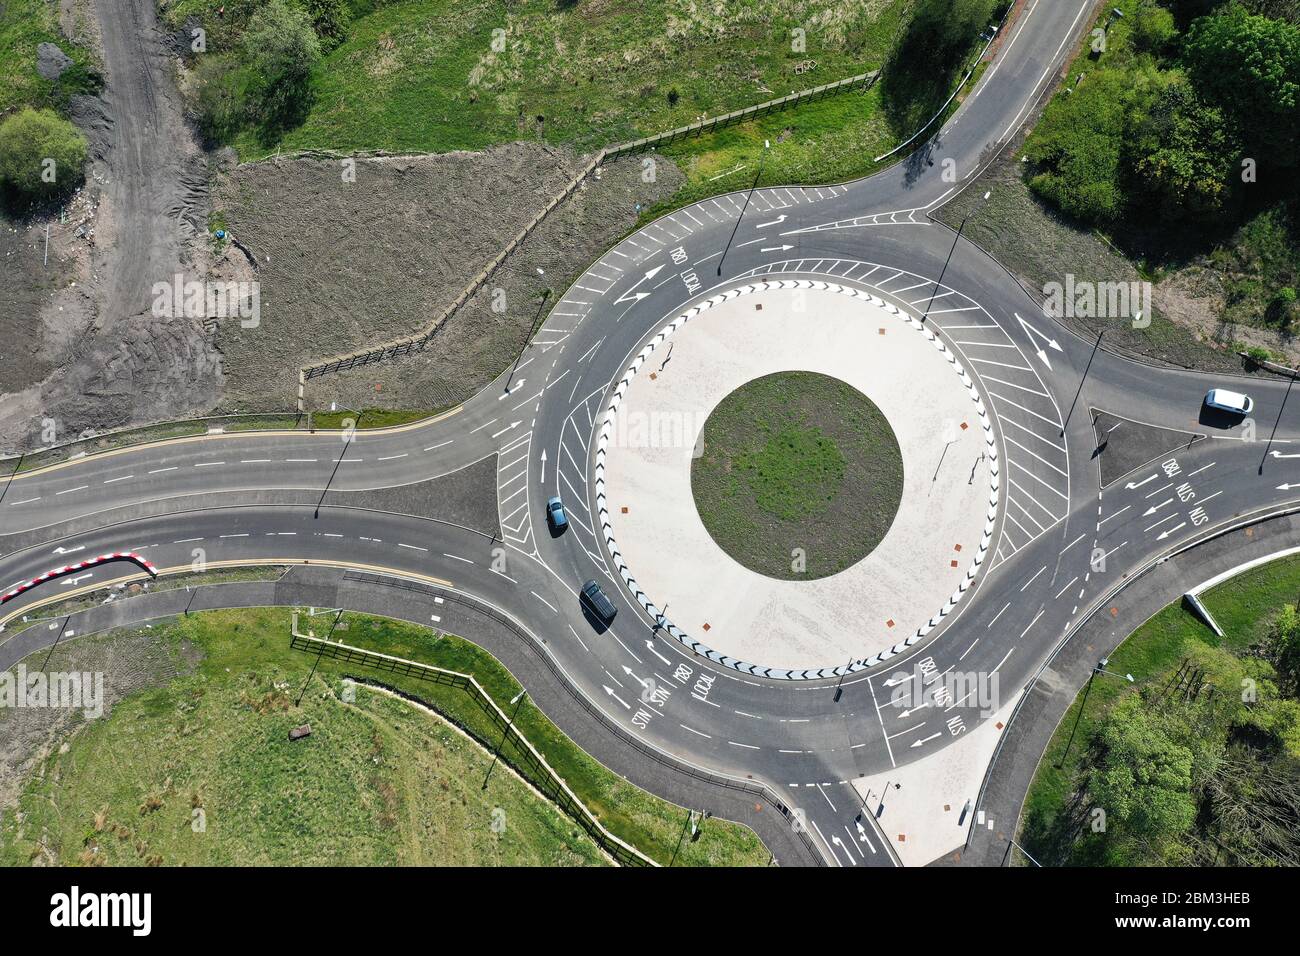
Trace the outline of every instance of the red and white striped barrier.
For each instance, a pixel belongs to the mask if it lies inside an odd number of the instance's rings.
[[[3,604],[45,581],[96,566],[106,562],[118,560],[129,560],[140,566],[153,578],[157,578],[157,571],[151,563],[134,552],[112,552],[72,564],[53,569],[39,576],[21,584],[0,596],[0,604]]]

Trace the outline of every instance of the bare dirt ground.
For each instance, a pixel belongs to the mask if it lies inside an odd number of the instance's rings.
[[[8,251],[20,265],[20,282],[4,282],[6,301],[0,332],[6,342],[24,343],[5,367],[1,365],[0,447],[29,446],[39,437],[44,421],[53,420],[57,442],[86,432],[202,412],[216,402],[221,380],[219,355],[203,336],[199,321],[154,319],[151,309],[153,284],[206,267],[203,246],[191,245],[203,227],[207,164],[185,121],[174,78],[175,63],[157,26],[154,0],[92,0],[62,6],[64,28],[101,47],[106,85],[102,97],[81,97],[73,102],[73,119],[89,139],[91,159],[88,184],[64,223],[51,229],[52,270],[43,266],[44,222],[40,222],[40,250],[33,229],[11,234]],[[85,15],[93,8],[95,25]]]
[[[0,337],[12,344],[0,357],[0,453],[27,450],[48,442],[51,421],[56,443],[128,425],[230,411],[268,411],[294,408],[298,366],[419,332],[580,167],[585,158],[571,150],[531,142],[447,155],[357,158],[354,181],[346,181],[341,157],[279,158],[238,167],[228,152],[210,165],[186,121],[170,37],[158,31],[152,0],[60,0],[64,30],[101,52],[106,84],[103,96],[76,100],[72,117],[90,141],[91,161],[85,186],[59,215],[25,222],[0,221],[0,258],[7,270],[0,291]],[[683,176],[665,160],[654,183],[641,182],[637,162],[615,162],[589,181],[550,218],[418,357],[331,377],[309,391],[310,406],[439,408],[463,401],[501,372],[522,348],[549,288],[548,310],[583,268],[636,225],[636,204],[653,204],[677,191]],[[205,329],[202,320],[153,316],[153,284],[171,281],[177,273],[189,279],[257,281],[262,319],[255,329],[228,318]],[[235,242],[215,242],[208,223],[225,226]],[[491,308],[497,289],[504,290],[505,312]],[[51,226],[47,263],[45,226]]]
[[[221,170],[213,195],[214,212],[252,255],[261,291],[261,324],[246,330],[236,322],[221,323],[217,341],[225,356],[226,392],[221,411],[283,409],[295,406],[298,366],[419,332],[586,161],[570,150],[538,144],[516,143],[482,152],[356,160],[356,182],[344,182],[340,159],[280,159]],[[313,381],[308,393],[310,407],[438,408],[462,401],[490,381],[516,355],[537,315],[543,288],[553,289],[547,310],[591,260],[636,224],[635,202],[650,203],[673,193],[682,180],[677,168],[664,162],[655,183],[641,183],[638,163],[612,163],[554,212],[419,356]],[[227,250],[217,270],[222,279],[247,277],[248,257]],[[491,311],[494,288],[504,289],[505,312]]]

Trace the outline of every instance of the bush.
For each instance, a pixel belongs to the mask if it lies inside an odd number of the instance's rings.
[[[0,122],[0,180],[26,199],[44,201],[55,199],[67,194],[82,180],[87,151],[86,140],[72,124],[52,111],[25,108]]]
[[[1211,221],[1222,214],[1229,198],[1232,176],[1240,149],[1231,131],[1231,126],[1221,111],[1202,102],[1181,73],[1162,74],[1164,86],[1149,109],[1135,123],[1131,194],[1172,221],[1192,219]]]
[[[1300,26],[1247,13],[1242,7],[1234,3],[1211,15],[1192,22],[1183,45],[1183,55],[1198,90],[1230,115],[1240,118],[1247,137],[1247,149],[1268,150],[1271,161],[1287,167],[1296,165],[1295,149],[1300,148]]]
[[[310,78],[312,69],[320,54],[319,41],[307,16],[301,9],[289,5],[283,0],[269,0],[251,19],[244,37],[244,49],[250,72],[249,96],[265,131],[271,132],[297,125],[305,116],[311,104]]]
[[[1138,72],[1105,69],[1089,75],[1071,94],[1057,96],[1049,104],[1026,145],[1025,153],[1034,165],[1029,186],[1070,215],[1087,223],[1108,224],[1118,219],[1125,207],[1123,150],[1131,113],[1149,103],[1152,77]]]
[[[345,0],[297,0],[298,4],[309,16],[314,30],[319,38],[324,49],[329,50],[334,48],[344,39],[350,18],[350,12]]]
[[[1172,45],[1178,34],[1174,16],[1170,11],[1156,5],[1151,1],[1138,8],[1133,30],[1133,42],[1138,50],[1158,55],[1167,51]]]

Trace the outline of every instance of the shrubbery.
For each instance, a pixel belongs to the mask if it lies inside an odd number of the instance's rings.
[[[1140,0],[1130,24],[1113,20],[1100,64],[1067,93],[1054,98],[1024,150],[1033,163],[1029,181],[1037,193],[1084,222],[1110,227],[1125,217],[1157,216],[1172,223],[1220,224],[1240,217],[1252,198],[1278,195],[1279,182],[1294,193],[1294,174],[1300,162],[1300,26],[1249,13],[1238,4],[1171,0],[1170,9],[1151,0]],[[1180,19],[1197,13],[1183,36],[1176,32],[1174,12]],[[1245,187],[1266,175],[1271,185],[1247,196]],[[1242,176],[1244,160],[1255,169],[1255,181]]]
[[[25,200],[48,201],[65,195],[82,181],[88,146],[80,132],[69,122],[50,110],[25,108],[0,122],[0,181]]]

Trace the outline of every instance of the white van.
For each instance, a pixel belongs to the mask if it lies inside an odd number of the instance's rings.
[[[1248,415],[1253,409],[1253,400],[1245,394],[1221,388],[1209,390],[1205,398],[1206,406],[1230,413],[1241,415]]]

